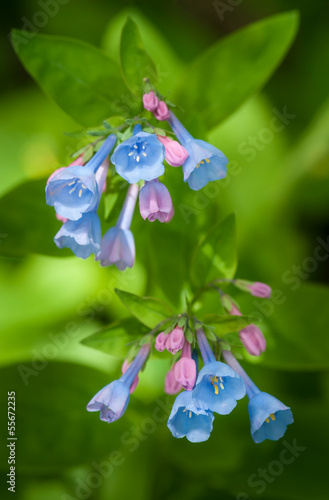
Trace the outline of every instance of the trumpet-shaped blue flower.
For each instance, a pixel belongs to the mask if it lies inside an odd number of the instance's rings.
[[[244,397],[246,393],[246,388],[243,380],[234,370],[224,363],[216,361],[203,331],[199,328],[197,331],[197,337],[200,349],[205,365],[201,370],[197,378],[196,385],[192,393],[193,400],[196,406],[205,410],[210,410],[223,415],[228,414],[233,410],[236,405],[238,400]]]
[[[109,423],[118,420],[124,413],[128,405],[130,396],[130,388],[134,382],[135,378],[145,362],[150,350],[150,344],[143,345],[133,361],[125,373],[119,379],[112,382],[99,391],[90,401],[87,406],[87,410],[91,412],[96,411],[100,411],[100,419]]]
[[[113,148],[116,141],[115,135],[110,135],[89,162],[84,166],[73,166],[62,169],[54,176],[50,179],[46,187],[46,201],[48,205],[54,206],[57,213],[61,216],[69,219],[73,221],[79,219],[83,213],[92,211],[98,203],[99,199],[98,189],[95,174],[100,166],[110,153]]]
[[[189,155],[183,165],[184,180],[189,183],[189,187],[193,190],[198,190],[206,186],[209,182],[221,179],[225,177],[227,172],[226,166],[228,162],[227,158],[220,150],[208,143],[202,140],[196,139],[187,131],[174,114],[170,111],[169,123],[176,136],[182,145],[187,151]]]
[[[96,260],[100,260],[102,266],[116,265],[119,270],[123,270],[127,267],[132,267],[135,260],[135,246],[133,234],[130,230],[130,226],[136,203],[139,189],[137,184],[132,184],[129,188],[123,207],[115,227],[110,228],[104,236],[101,242],[101,249],[96,259]]]
[[[82,216],[79,220],[75,221],[68,220],[68,221],[64,223],[54,238],[54,240],[58,248],[70,248],[75,255],[83,259],[88,258],[93,252],[96,256],[100,251],[101,237],[101,226],[99,218],[96,212],[93,211],[82,214]]]
[[[293,423],[293,416],[291,410],[281,402],[271,395],[264,392],[259,392],[251,397],[248,406],[251,428],[251,433],[253,440],[257,443],[262,443],[265,439],[274,440],[279,440],[285,433],[288,425]]]
[[[192,391],[184,391],[178,395],[175,401],[167,423],[169,429],[174,437],[179,438],[186,437],[189,441],[194,443],[206,441],[209,437],[212,430],[214,417],[211,411],[198,408],[192,398]]]
[[[150,181],[164,174],[164,167],[163,163],[165,156],[165,149],[155,134],[143,132],[140,125],[136,125],[134,129],[134,135],[116,148],[110,160],[115,166],[117,173],[131,184],[139,182],[141,180]]]
[[[272,440],[278,440],[284,435],[289,424],[293,423],[293,416],[290,408],[271,395],[260,391],[230,351],[223,351],[223,355],[228,364],[233,368],[235,372],[241,376],[244,380],[249,401],[248,407],[251,427],[251,434],[252,438],[256,443],[260,443],[267,439]]]

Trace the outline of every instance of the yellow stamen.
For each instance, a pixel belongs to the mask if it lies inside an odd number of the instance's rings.
[[[217,384],[218,382],[218,377],[216,376],[215,375],[214,380]]]
[[[214,379],[211,375],[210,377],[212,386],[214,383]]]
[[[214,384],[214,386],[215,394],[218,395],[219,394],[219,390],[217,385]]]
[[[76,181],[73,181],[67,185],[70,186],[74,184],[75,182]]]
[[[221,377],[219,377],[220,382],[223,382],[223,378]]]
[[[269,418],[266,418],[266,422],[269,423]]]
[[[80,199],[82,195],[82,189],[80,189],[79,194]]]
[[[189,411],[189,418],[193,417],[192,416],[192,411]]]
[[[224,390],[224,386],[223,383],[220,383],[220,387],[223,391]]]
[[[270,418],[274,421],[275,421],[275,417],[274,414],[270,414]]]
[[[206,162],[209,163],[210,163],[210,160],[209,159],[205,159]]]
[[[76,187],[72,188],[69,192],[69,194],[73,194],[71,193],[77,188]]]

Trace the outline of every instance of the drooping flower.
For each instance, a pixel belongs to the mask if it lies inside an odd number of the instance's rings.
[[[130,387],[130,394],[132,394],[135,390],[136,389],[139,382],[139,378],[137,374],[131,386]],[[130,363],[126,358],[124,362],[122,365],[121,370],[122,374],[126,373],[126,372],[131,365],[131,361]]]
[[[57,213],[61,216],[71,220],[77,220],[85,213],[92,211],[96,206],[99,200],[97,184],[95,174],[100,166],[110,153],[113,148],[116,141],[116,136],[111,133],[100,148],[85,166],[71,166],[61,169],[48,182],[46,188],[46,201],[48,205],[54,206]]]
[[[293,416],[291,410],[273,396],[264,392],[261,392],[247,374],[231,352],[227,351],[223,351],[223,355],[226,362],[231,366],[233,370],[243,378],[246,386],[247,395],[249,399],[248,407],[251,427],[251,435],[253,440],[257,443],[262,443],[265,439],[274,440],[278,440],[286,433],[287,426],[293,423]]]
[[[154,91],[150,91],[150,92],[143,95],[143,105],[145,109],[151,112],[155,111],[159,103],[158,97],[155,95]]]
[[[170,116],[168,107],[164,101],[159,101],[159,102],[156,108],[153,112],[154,116],[157,120],[162,121],[168,120]]]
[[[168,336],[166,340],[166,349],[174,355],[175,354],[181,349],[183,348],[184,343],[185,339],[184,332],[183,328],[176,326],[168,335]]]
[[[228,162],[227,158],[221,151],[210,144],[202,140],[194,139],[179,121],[175,115],[170,111],[170,117],[168,121],[171,127],[179,141],[187,151],[189,156],[183,165],[184,181],[189,183],[189,187],[193,190],[199,190],[212,181],[216,181],[225,177],[227,171],[226,166]]]
[[[130,394],[130,390],[138,373],[143,366],[147,358],[150,351],[150,344],[144,344],[141,348],[133,361],[125,373],[119,379],[112,382],[99,391],[90,401],[87,406],[87,411],[100,411],[100,419],[109,423],[117,420],[122,416],[126,409],[129,401]]]
[[[116,265],[119,270],[124,270],[128,267],[133,267],[135,260],[135,246],[133,234],[130,230],[131,223],[137,199],[139,189],[137,184],[133,184],[129,187],[123,207],[115,227],[110,228],[103,237],[101,243],[101,248],[96,260],[100,260],[102,266]]]
[[[198,408],[206,410],[210,410],[220,414],[230,414],[236,405],[238,400],[244,397],[246,393],[246,388],[243,379],[232,369],[226,364],[216,360],[202,329],[197,329],[197,338],[202,357],[205,364],[203,368],[201,369],[197,378],[195,389],[193,391],[193,400]]]
[[[258,356],[266,350],[266,340],[263,334],[259,328],[255,324],[251,324],[239,331],[239,336],[241,341],[248,352],[250,354],[254,356]]]
[[[95,176],[98,188],[98,202],[94,210],[83,214],[81,218],[75,221],[66,220],[63,225],[54,238],[54,241],[58,248],[70,248],[75,255],[80,258],[85,259],[89,257],[93,252],[96,256],[100,250],[101,238],[101,226],[99,218],[96,212],[107,174],[109,164],[107,158],[97,171]]]
[[[214,417],[211,411],[202,409],[196,406],[194,401],[192,398],[192,391],[184,391],[177,396],[170,414],[167,425],[171,432],[174,438],[180,438],[186,437],[189,441],[194,443],[206,441],[209,437],[212,430]]]
[[[259,328],[255,325],[251,324],[239,331],[239,336],[241,341],[249,354],[256,356],[258,356],[266,350],[266,340],[263,334]],[[230,314],[240,316],[242,315],[239,309],[234,305],[236,304],[231,303],[231,308],[229,311]]]
[[[184,147],[177,141],[170,138],[166,136],[157,135],[159,141],[164,145],[165,149],[165,159],[169,165],[174,167],[178,167],[184,164],[184,163],[188,157],[188,153]]]
[[[149,181],[141,188],[139,196],[139,206],[141,215],[145,221],[145,218],[152,222],[157,219],[161,222],[167,222],[173,210],[173,206],[170,194],[166,186],[155,179],[156,180]]]
[[[176,364],[174,364],[171,368],[167,373],[165,379],[165,387],[164,389],[167,394],[172,395],[176,394],[181,391],[183,387],[181,383],[176,380],[175,373],[175,368]]]
[[[164,167],[163,163],[165,155],[165,151],[164,147],[157,138],[156,134],[151,134],[143,131],[140,125],[134,126],[134,135],[125,141],[116,148],[111,158],[112,162],[115,166],[117,173],[131,184],[139,182],[141,180],[150,181],[159,177],[164,174]]]
[[[175,377],[177,381],[181,383],[181,384],[185,390],[190,391],[194,388],[197,372],[196,364],[191,354],[191,344],[185,339],[184,345],[182,349],[181,358],[176,362],[174,370]]]
[[[166,343],[168,336],[168,334],[166,334],[163,332],[161,332],[161,333],[157,335],[155,342],[155,349],[159,352],[160,352],[164,351],[166,347]]]

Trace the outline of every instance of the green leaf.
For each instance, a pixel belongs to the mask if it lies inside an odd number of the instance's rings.
[[[130,343],[136,341],[141,337],[148,333],[150,329],[135,318],[130,317],[119,320],[105,327],[99,331],[81,341],[81,343],[95,349],[120,358],[124,358],[128,352]]]
[[[172,313],[171,309],[166,304],[159,300],[149,297],[140,297],[136,295],[116,288],[115,291],[121,301],[127,308],[138,320],[151,329],[153,329],[156,325],[170,317]]]
[[[298,14],[295,10],[270,17],[250,25],[220,40],[194,61],[184,72],[184,76],[180,81],[174,95],[175,102],[186,109],[192,108],[201,115],[208,127],[213,127],[225,119],[239,107],[251,96],[262,88],[280,63],[291,45],[296,34],[298,23]]]
[[[259,321],[258,317],[250,316],[237,316],[227,315],[209,314],[204,317],[205,323],[209,324],[214,327],[217,335],[224,335],[230,333],[236,332],[251,324]]]
[[[197,247],[192,258],[191,267],[191,278],[195,285],[202,286],[212,280],[222,278],[233,278],[236,270],[237,264],[236,235],[235,215],[231,214],[225,219],[213,227],[209,231]]]
[[[60,228],[62,224],[56,219],[53,207],[47,207],[45,203],[45,193],[46,179],[41,180],[34,180],[28,181],[9,192],[0,199],[0,219],[2,220],[1,233],[8,235],[0,241],[0,255],[11,256],[23,256],[29,253],[35,253],[58,256],[67,256],[73,254],[67,249],[59,250],[54,243],[53,238]]]
[[[157,74],[155,65],[151,58],[145,51],[142,39],[136,23],[129,17],[128,18],[122,30],[121,39],[120,50],[121,66],[124,79],[128,87],[134,95],[141,97],[143,92],[143,82],[144,78],[148,78],[152,83],[156,84],[157,80]]]
[[[58,105],[78,122],[89,127],[118,112],[127,111],[127,106],[123,94],[123,83],[119,67],[102,51],[86,43],[72,39],[63,37],[35,34],[32,39],[29,34],[19,30],[13,30],[11,38],[15,51],[26,69],[48,95],[53,98]]]

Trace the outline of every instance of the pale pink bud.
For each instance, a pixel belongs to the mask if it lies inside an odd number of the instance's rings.
[[[242,314],[238,308],[232,303],[231,306],[231,310],[230,308],[229,314],[234,315],[236,315],[241,316]]]
[[[256,356],[258,356],[265,351],[266,347],[266,341],[264,336],[260,329],[255,325],[251,324],[246,327],[239,332],[240,339],[249,354]]]
[[[183,329],[179,327],[176,327],[169,334],[165,344],[166,349],[174,355],[175,354],[183,347],[185,338]]]
[[[168,336],[168,334],[164,334],[164,332],[161,332],[161,333],[157,335],[155,343],[155,349],[160,352],[164,351],[164,350],[166,347],[166,343]]]
[[[57,220],[58,220],[63,223],[65,223],[70,219],[64,218],[66,217],[63,217],[60,215],[56,213],[56,216]]]
[[[156,109],[159,103],[158,97],[157,97],[153,91],[151,91],[148,93],[143,95],[143,104],[145,109],[151,112],[154,112]]]
[[[159,182],[157,178],[153,180],[145,182],[145,185],[141,189],[139,195],[139,206],[141,215],[145,221],[145,218],[152,222],[157,219],[161,222],[169,222],[168,218],[171,214],[173,210],[172,200],[169,192],[165,185]]]
[[[191,358],[191,345],[186,339],[182,350],[182,354],[180,359],[175,365],[174,371],[176,380],[181,383],[184,389],[191,391],[194,387],[196,379],[196,365],[195,361]]]
[[[250,293],[254,296],[262,298],[270,298],[272,292],[271,287],[264,283],[258,282],[254,282],[253,284],[248,286],[248,289]]]
[[[176,394],[182,389],[182,385],[176,380],[174,371],[175,369],[175,365],[173,365],[173,366],[167,373],[165,379],[165,386],[164,390],[166,394],[172,395]]]
[[[162,121],[168,120],[170,116],[168,108],[165,102],[164,101],[160,101],[158,105],[154,111],[153,112],[154,115],[157,120]]]
[[[131,386],[130,387],[130,394],[132,394],[136,388],[138,384],[139,380],[138,374],[134,380]],[[131,364],[131,362],[129,362],[126,360],[125,360],[121,368],[121,371],[123,375],[128,369]]]
[[[164,136],[157,135],[158,140],[164,145],[165,149],[165,159],[170,166],[177,167],[183,165],[189,155],[187,151],[179,142],[168,137]]]

